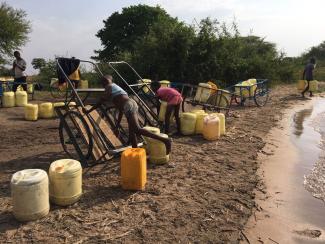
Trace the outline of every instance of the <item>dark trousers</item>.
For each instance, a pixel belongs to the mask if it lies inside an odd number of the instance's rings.
[[[306,91],[307,92],[309,90],[310,82],[312,80],[307,80],[307,85],[306,87],[302,92],[303,97]],[[312,93],[310,90],[310,95],[311,97]]]
[[[16,92],[17,89],[20,84],[22,86],[24,91],[27,91],[26,77],[18,77],[20,78],[16,78],[15,77],[13,86],[12,88],[13,92]]]

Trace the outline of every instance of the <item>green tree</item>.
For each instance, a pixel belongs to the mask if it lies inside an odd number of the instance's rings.
[[[28,35],[31,30],[31,26],[30,22],[26,19],[27,15],[24,11],[19,9],[15,9],[4,2],[0,4],[0,58],[0,64],[6,63],[9,55],[12,55],[13,51],[25,44],[28,39]]]
[[[314,57],[318,60],[325,61],[325,41],[323,41],[323,42],[316,46],[312,47],[306,52],[302,55],[303,59],[307,60],[312,57]]]
[[[192,44],[195,34],[193,28],[190,27],[181,22],[175,21],[171,21],[167,19],[161,19],[151,27],[149,33],[136,41],[134,45],[135,49],[131,59],[132,63],[141,74],[147,77],[151,77],[154,79],[169,79],[175,81],[182,81],[186,79],[186,72],[189,50]]]
[[[33,59],[32,63],[34,68],[37,69],[39,69],[39,74],[35,77],[35,81],[42,83],[45,87],[47,87],[49,83],[50,79],[57,76],[56,69],[56,61],[54,60],[48,59],[50,60],[45,60],[41,58],[35,58],[37,59]]]
[[[31,63],[34,69],[39,70],[41,70],[45,65],[46,67],[46,63],[45,59],[41,58],[34,58]]]
[[[139,4],[141,5],[131,6],[123,9],[121,13],[115,12],[104,21],[104,28],[100,29],[96,35],[101,41],[103,48],[102,50],[97,50],[94,52],[98,55],[92,58],[103,61],[114,60],[120,55],[125,52],[134,52],[134,42],[148,33],[151,26],[161,18],[174,19],[166,13],[166,11],[159,7],[153,7]]]

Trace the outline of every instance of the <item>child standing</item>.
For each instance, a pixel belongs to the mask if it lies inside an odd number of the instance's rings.
[[[167,102],[167,106],[165,116],[165,133],[167,134],[169,133],[170,121],[171,115],[174,110],[174,114],[176,122],[177,128],[177,132],[180,133],[180,119],[179,115],[181,103],[182,103],[183,99],[180,93],[175,89],[167,87],[161,87],[160,83],[156,81],[155,81],[151,83],[151,87],[154,92],[155,92],[157,97],[161,100]]]

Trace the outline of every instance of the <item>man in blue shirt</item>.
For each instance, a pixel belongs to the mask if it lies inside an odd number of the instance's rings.
[[[302,91],[302,96],[305,97],[305,92],[309,90],[310,82],[311,81],[313,80],[313,71],[316,65],[316,61],[315,58],[311,58],[308,64],[306,65],[304,70],[302,79],[305,80],[307,80],[307,84],[306,88]],[[312,92],[310,90],[310,97],[312,96]]]

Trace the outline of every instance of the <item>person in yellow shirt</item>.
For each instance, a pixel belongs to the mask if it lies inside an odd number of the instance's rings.
[[[79,66],[73,73],[69,75],[69,77],[70,81],[74,84],[74,88],[78,88],[78,86],[80,82],[81,78],[81,74],[79,68]],[[75,59],[75,57],[72,57],[72,59]]]

